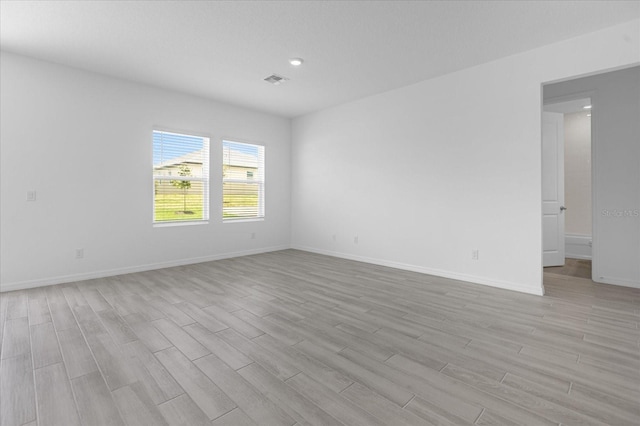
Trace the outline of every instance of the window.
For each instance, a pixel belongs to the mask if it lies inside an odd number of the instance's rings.
[[[159,131],[153,131],[153,169],[154,191],[154,223],[162,223],[196,221],[205,221],[209,219],[208,207],[209,203],[209,138],[197,136]]]
[[[264,166],[265,150],[264,146],[237,142],[223,141],[223,220],[227,221],[241,219],[255,219],[264,217],[264,189],[265,179]]]

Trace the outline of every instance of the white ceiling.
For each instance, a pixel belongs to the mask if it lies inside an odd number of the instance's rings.
[[[640,18],[640,1],[340,1],[213,2],[209,1],[2,1],[0,5],[0,46],[3,50],[290,117],[296,116],[399,87],[627,21]],[[262,81],[273,72],[287,77],[291,80],[277,87]],[[305,58],[303,67],[294,68],[287,62],[290,57]]]

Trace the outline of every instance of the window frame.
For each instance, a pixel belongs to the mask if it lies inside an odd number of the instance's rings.
[[[224,137],[221,141],[222,166],[221,175],[221,203],[222,207],[221,212],[221,218],[223,223],[233,223],[257,221],[264,221],[266,217],[266,144],[258,142],[242,140],[243,139]],[[231,182],[253,184],[258,184],[258,211],[257,216],[225,217],[224,194],[224,186],[225,182]],[[229,179],[224,177],[225,161],[225,143],[244,145],[258,148],[262,152],[259,156],[259,165],[253,173],[253,177],[241,179]]]
[[[210,219],[211,165],[211,155],[210,157],[212,137],[204,133],[190,131],[153,127],[152,132],[151,156],[152,158],[152,201],[151,205],[152,213],[152,227],[162,227],[185,226],[194,225],[204,225],[209,223]],[[156,133],[163,133],[194,138],[199,138],[203,140],[202,169],[201,176],[177,176],[170,173],[166,176],[156,175],[153,165],[155,149],[154,148],[153,140]],[[156,182],[161,180],[174,180],[197,181],[203,183],[202,194],[203,198],[202,203],[202,219],[178,220],[156,220]]]

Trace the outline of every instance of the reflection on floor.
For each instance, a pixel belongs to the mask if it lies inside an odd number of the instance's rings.
[[[551,267],[545,267],[543,272],[548,273],[557,274],[575,277],[580,278],[584,278],[591,279],[592,273],[592,264],[591,260],[577,259],[565,258],[565,266]]]

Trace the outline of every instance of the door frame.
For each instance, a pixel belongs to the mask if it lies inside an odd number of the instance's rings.
[[[568,95],[544,98],[544,86],[551,83],[543,83],[541,87],[540,126],[542,133],[542,114],[546,105],[587,98],[590,98],[590,102],[592,106],[591,111],[592,114],[590,123],[591,141],[591,209],[592,213],[591,236],[592,245],[591,250],[592,271],[591,276],[593,282],[594,278],[599,276],[598,251],[598,221],[596,191],[597,173],[595,168],[597,152],[596,136],[597,120],[597,103],[595,90],[576,92]],[[542,225],[542,178],[541,181],[540,213],[541,227]],[[543,170],[542,159],[542,138],[540,144],[541,162],[540,166],[541,174]],[[542,260],[541,255],[541,267],[543,271]],[[544,282],[542,288],[544,295]],[[545,242],[541,240],[541,245]]]

